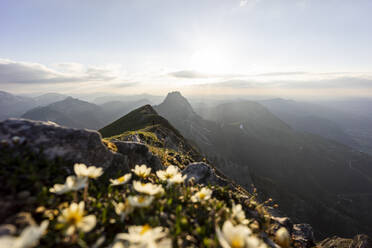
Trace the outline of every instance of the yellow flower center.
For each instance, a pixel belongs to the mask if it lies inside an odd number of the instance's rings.
[[[146,178],[147,176],[145,171],[141,171],[143,172],[139,172],[138,176],[143,177],[141,178]]]
[[[165,174],[165,178],[168,179],[172,178],[173,177],[172,174]]]
[[[244,242],[242,242],[242,240],[238,238],[233,238],[231,241],[231,247],[234,248],[239,248],[244,247]]]
[[[119,183],[120,182],[121,183],[125,181],[125,176],[123,176],[117,179]]]
[[[145,197],[141,196],[138,197],[138,202],[141,203],[143,203],[145,201]]]
[[[206,196],[206,194],[201,192],[199,194],[199,198],[203,200]]]
[[[66,219],[67,219],[67,222],[71,225],[76,225],[82,220],[83,216],[80,212],[74,211],[76,212],[70,212]]]
[[[140,234],[141,235],[142,235],[151,229],[151,227],[147,224],[143,226],[141,231]]]

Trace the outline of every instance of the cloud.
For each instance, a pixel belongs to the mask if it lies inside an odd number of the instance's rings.
[[[241,0],[240,3],[240,7],[242,7],[248,4],[248,0]]]
[[[240,80],[236,79],[238,80],[228,80],[220,82],[204,84],[195,85],[201,87],[207,87],[228,88],[238,89],[247,88],[255,88],[260,87],[258,82],[245,80]]]
[[[262,0],[240,0],[239,6],[242,7],[251,6],[253,6]]]
[[[335,89],[339,88],[350,89],[372,89],[372,79],[359,77],[338,77],[340,78],[329,79],[315,80],[309,81],[311,80],[297,81],[277,82],[281,87],[286,88],[293,88],[297,89],[299,88],[306,89],[318,89],[322,88],[327,89]]]
[[[170,76],[178,78],[194,79],[198,79],[217,78],[231,78],[242,77],[246,75],[238,74],[209,74],[191,70],[180,70],[182,71],[177,71],[169,73]]]
[[[299,72],[296,71],[292,72],[276,72],[264,73],[254,75],[256,76],[282,76],[299,75],[303,75],[308,74],[307,72],[297,71]]]
[[[122,83],[112,84],[111,87],[120,88],[126,88],[130,87],[137,86],[141,83],[137,82],[124,82]]]
[[[195,71],[189,70],[184,70],[182,71],[178,71],[170,73],[168,74],[170,75],[177,78],[206,78],[210,77],[209,75]]]
[[[219,88],[242,89],[281,89],[285,90],[292,89],[302,89],[306,90],[319,89],[365,89],[372,90],[372,79],[357,77],[340,77],[332,79],[304,80],[285,80],[287,81],[279,80],[265,81],[240,79],[226,80],[226,81],[211,83],[193,85],[200,87]]]
[[[72,83],[79,82],[102,81],[111,81],[118,78],[117,71],[109,66],[98,67],[96,66],[89,66],[87,67],[83,65],[75,63],[66,63],[55,65],[61,71],[54,70],[43,65],[42,64],[26,62],[20,62],[4,59],[0,59],[0,83],[27,84],[36,84],[59,83]]]

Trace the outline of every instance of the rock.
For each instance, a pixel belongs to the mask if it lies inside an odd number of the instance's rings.
[[[371,248],[372,246],[372,240],[366,235],[362,234],[360,235],[356,235],[353,240],[350,247],[353,248]]]
[[[274,223],[275,224],[276,224],[275,230],[277,230],[283,227],[287,229],[291,235],[295,247],[300,248],[308,248],[313,247],[315,246],[314,235],[312,227],[308,224],[293,224],[292,220],[287,217],[273,216],[271,218]]]
[[[308,248],[313,247],[315,246],[314,239],[314,235],[312,227],[308,224],[296,224],[294,225],[293,226],[292,237],[294,241],[297,246],[295,247]]]
[[[34,121],[23,119],[8,119],[0,123],[0,138],[2,146],[10,147],[14,156],[18,156],[25,150],[38,154],[40,153],[46,160],[54,160],[60,158],[68,165],[75,163],[84,163],[88,165],[93,165],[107,168],[114,164],[125,170],[129,170],[122,155],[112,152],[102,143],[100,134],[96,131],[63,127],[51,122]]]
[[[366,235],[363,234],[359,235],[355,235],[353,239],[349,239],[341,238],[337,236],[334,236],[330,238],[328,238],[320,242],[318,245],[319,248],[371,248],[372,246],[372,240]]]
[[[293,227],[293,223],[290,218],[286,217],[274,217],[273,215],[272,220],[275,222],[280,226],[283,226],[284,227],[291,232],[292,232]]]
[[[214,169],[209,165],[203,162],[197,162],[189,164],[185,169],[182,170],[182,174],[187,176],[186,181],[188,181],[192,178],[194,178],[195,182],[196,183],[206,185],[210,184],[213,185],[226,186],[230,184],[230,182],[223,178],[217,175]]]
[[[123,154],[130,168],[134,168],[134,167],[137,163],[138,165],[145,164],[149,167],[151,167],[154,172],[163,169],[163,166],[160,161],[158,157],[153,155],[149,150],[147,146],[141,143],[128,141],[118,141],[112,140],[111,142],[115,144],[118,150],[117,152]]]

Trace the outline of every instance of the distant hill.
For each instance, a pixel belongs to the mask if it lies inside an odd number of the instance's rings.
[[[310,133],[316,134],[326,138],[334,140],[359,150],[372,154],[372,117],[368,117],[367,115],[362,115],[355,111],[346,112],[346,107],[337,109],[335,105],[330,104],[327,106],[316,104],[300,102],[282,99],[273,99],[269,100],[260,101],[261,104],[268,108],[271,112],[297,130]]]
[[[42,107],[38,107],[28,111],[21,117],[34,120],[52,121],[65,126],[78,128],[99,129],[107,123],[107,115],[100,106],[73,98],[69,97],[64,100],[50,104],[46,106]]]
[[[250,178],[262,194],[278,201],[281,209],[295,220],[302,219],[312,224],[318,231],[318,238],[331,234],[336,234],[344,236],[351,236],[361,231],[371,234],[372,230],[371,226],[372,216],[367,209],[372,207],[372,173],[371,168],[372,160],[370,156],[354,151],[346,146],[315,135],[302,133],[295,130],[274,115],[260,104],[247,101],[229,103],[217,106],[210,111],[209,122],[196,114],[186,100],[180,93],[174,92],[168,95],[162,104],[154,107],[157,112],[168,120],[187,138],[194,141],[223,172],[227,175],[248,188],[250,183]]]
[[[18,117],[20,116],[28,110],[36,106],[37,106],[37,102],[33,99],[28,97],[18,96],[15,95],[4,91],[0,91],[0,120],[4,120],[10,117]]]
[[[63,94],[55,93],[48,93],[35,97],[34,98],[35,102],[36,101],[38,106],[45,106],[55,102],[61,101],[67,98],[68,96]]]

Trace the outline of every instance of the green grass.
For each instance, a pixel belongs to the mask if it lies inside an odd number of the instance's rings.
[[[121,134],[128,131],[133,131],[137,130],[142,129],[149,126],[159,125],[159,124],[171,130],[178,135],[182,136],[167,120],[157,114],[155,110],[149,105],[144,106],[139,108],[135,110],[126,115],[103,128],[99,130],[103,137],[109,137]]]

